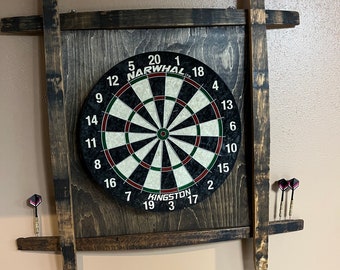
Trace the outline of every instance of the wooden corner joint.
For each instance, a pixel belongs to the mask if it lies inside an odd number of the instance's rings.
[[[261,258],[261,260],[259,262],[259,270],[267,270],[268,268],[268,260],[265,258]]]
[[[267,270],[268,268],[268,237],[263,237],[265,238],[260,239],[258,244],[255,248],[256,251],[254,255],[255,255],[255,269],[258,270]]]
[[[251,24],[266,24],[266,13],[265,9],[250,9],[250,20]]]

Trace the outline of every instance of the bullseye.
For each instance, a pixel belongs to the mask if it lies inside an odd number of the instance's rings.
[[[169,136],[169,131],[167,129],[163,128],[162,128],[158,130],[157,135],[160,140],[166,140]]]

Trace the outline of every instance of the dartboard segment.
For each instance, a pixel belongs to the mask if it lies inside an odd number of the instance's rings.
[[[168,74],[168,76],[166,76],[165,83],[165,96],[167,97],[171,97],[171,99],[169,98],[164,101],[164,110],[163,119],[164,117],[163,124],[164,126],[168,126],[169,118],[170,117],[175,105],[175,100],[177,99],[180,92],[182,88],[183,82],[183,78],[179,76],[171,76],[174,74]]]
[[[225,182],[233,167],[240,147],[241,135],[240,117],[237,106],[232,94],[221,78],[210,68],[203,63],[189,56],[171,52],[151,52],[133,56],[119,63],[105,73],[93,88],[85,102],[79,120],[80,130],[79,134],[82,157],[92,179],[113,197],[139,209],[150,211],[171,211],[193,206],[209,196]]]
[[[148,77],[146,76],[141,77],[143,78],[139,78],[131,82],[131,86],[136,94],[140,100],[144,103],[143,106],[148,112],[151,116],[153,120],[156,124],[159,129],[162,126],[160,122],[160,118],[159,117],[157,108],[155,104],[155,102],[153,102],[154,98],[153,92],[152,92]]]

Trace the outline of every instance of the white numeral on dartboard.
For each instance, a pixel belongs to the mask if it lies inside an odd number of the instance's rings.
[[[229,172],[230,168],[229,170],[229,164],[227,163],[221,163],[217,165],[218,168],[220,173],[225,173]]]
[[[160,55],[156,54],[157,55],[149,55],[148,57],[149,61],[149,65],[157,65],[161,63],[161,59]]]
[[[213,180],[208,180],[207,182],[208,186],[208,190],[214,190],[214,184]]]
[[[85,141],[87,144],[88,148],[93,148],[91,147],[96,148],[96,139],[94,138],[90,139],[90,138],[86,139]]]
[[[230,124],[230,129],[231,131],[235,131],[237,129],[236,122],[235,121],[231,121]]]
[[[170,201],[168,202],[169,208],[167,208],[171,211],[173,211],[175,209],[175,205],[174,201]]]
[[[196,204],[197,203],[198,195],[195,194],[195,195],[188,196],[189,203],[192,204]]]
[[[134,61],[129,61],[128,63],[128,67],[129,71],[134,71],[135,69]]]
[[[233,144],[227,144],[226,146],[226,150],[227,148],[228,153],[236,153],[238,148],[236,143],[231,143]]]
[[[114,178],[108,178],[104,180],[105,185],[106,183],[106,188],[115,188],[117,184],[116,183],[116,179]]]
[[[95,98],[96,98],[96,102],[98,103],[102,103],[103,102],[103,98],[101,93],[96,93]]]
[[[155,208],[155,204],[154,201],[145,201],[143,204],[145,208],[145,210],[151,210]]]
[[[223,107],[223,110],[228,110],[226,109],[230,110],[233,109],[233,104],[232,100],[223,100],[221,103]]]
[[[195,67],[192,69],[194,73],[194,76],[197,77],[203,77],[204,75],[204,68],[201,66],[197,67]]]
[[[84,119],[86,119],[88,123],[88,126],[91,126],[92,124],[97,125],[98,123],[97,117],[98,116],[94,115],[91,117],[92,116],[88,116]]]
[[[176,56],[175,59],[176,60],[178,67],[180,64],[180,60],[179,56]]]
[[[113,76],[108,76],[107,79],[110,87],[111,86],[119,86],[118,79],[119,79],[117,75],[111,75]]]
[[[126,200],[129,201],[130,201],[131,193],[131,191],[126,191],[125,193],[127,197]]]
[[[216,79],[213,84],[212,89],[217,90],[215,91],[219,90],[219,87],[218,82]]]
[[[94,162],[94,166],[96,170],[102,169],[101,168],[101,163],[99,159],[96,159]]]

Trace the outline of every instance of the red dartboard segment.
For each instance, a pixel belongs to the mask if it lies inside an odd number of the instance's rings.
[[[126,121],[124,129],[124,131],[127,135],[128,134],[130,129],[131,123],[130,121]]]
[[[183,101],[179,99],[177,99],[176,102],[177,103],[184,107],[186,106],[186,103]]]
[[[143,161],[142,162],[141,160],[140,165],[147,169],[150,169],[152,167],[150,165]]]
[[[163,172],[171,172],[173,169],[174,168],[170,166],[168,167],[162,167],[161,170]]]
[[[138,112],[142,107],[143,109],[144,104],[143,103],[139,103],[134,109],[135,112]]]
[[[220,119],[221,117],[221,115],[215,102],[214,100],[211,104],[214,110],[216,118]]]
[[[105,113],[103,117],[101,129],[101,131],[105,131],[106,130],[108,118],[108,114]]]
[[[131,155],[134,154],[134,151],[131,145],[132,144],[127,144],[126,146],[128,150]]]
[[[201,137],[200,136],[196,136],[196,138],[194,146],[199,147],[201,139]]]
[[[194,121],[197,126],[199,124],[199,120],[196,114],[192,115]]]
[[[218,142],[215,153],[218,154],[220,153],[222,146],[223,142],[223,138],[221,137],[220,137],[218,138]]]
[[[149,74],[148,77],[148,78],[161,77],[165,77],[166,75],[166,73],[151,73],[153,74]]]
[[[114,95],[119,98],[123,93],[131,87],[130,83],[125,84],[119,91],[118,89],[118,92]]]
[[[168,194],[169,193],[175,193],[179,191],[179,189],[177,188],[174,188],[170,189],[164,189],[163,188],[162,193]]]
[[[189,154],[184,160],[183,158],[182,164],[184,165],[188,163],[192,158]]]
[[[209,172],[208,170],[204,170],[199,176],[194,179],[194,180],[196,183],[202,180]]]
[[[193,86],[198,89],[202,86],[200,85],[191,79],[187,77],[185,77],[184,80]]]
[[[142,190],[143,188],[143,186],[139,184],[138,184],[130,179],[127,179],[126,182],[127,183],[135,188],[139,190]]]
[[[154,99],[154,101],[158,101],[165,100],[166,97],[164,96],[155,96]]]
[[[104,150],[104,153],[106,158],[110,165],[110,166],[114,167],[115,165],[115,164],[111,156],[109,151],[108,150]]]

